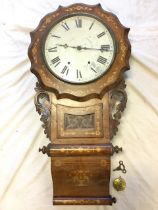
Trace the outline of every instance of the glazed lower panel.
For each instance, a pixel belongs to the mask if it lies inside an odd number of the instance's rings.
[[[113,197],[109,195],[110,196],[100,197],[54,197],[53,200],[53,205],[113,205],[111,204],[116,203],[116,199]]]

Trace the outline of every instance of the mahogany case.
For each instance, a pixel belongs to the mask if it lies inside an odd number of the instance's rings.
[[[31,33],[31,43],[29,49],[29,56],[31,63],[31,71],[37,76],[38,80],[36,87],[35,105],[37,110],[41,116],[41,120],[43,123],[44,132],[50,140],[50,145],[39,150],[51,157],[51,170],[53,182],[53,203],[57,205],[110,205],[117,200],[111,196],[109,188],[110,178],[110,157],[115,152],[117,153],[122,150],[118,146],[114,147],[111,142],[112,138],[117,133],[117,128],[121,114],[125,107],[127,99],[123,74],[125,70],[129,69],[130,45],[128,39],[128,35],[129,29],[124,27],[120,22],[116,16],[102,9],[100,4],[92,6],[83,4],[74,4],[67,7],[60,7],[54,12],[50,13],[43,18],[35,31]],[[69,14],[89,14],[95,16],[105,22],[115,35],[117,46],[117,51],[114,62],[106,74],[93,82],[85,84],[79,85],[67,83],[57,78],[47,69],[41,52],[42,42],[43,39],[53,23]]]

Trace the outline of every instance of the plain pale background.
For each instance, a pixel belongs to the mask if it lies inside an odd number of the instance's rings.
[[[50,161],[48,157],[38,152],[38,148],[50,143],[43,133],[38,114],[36,113],[33,98],[35,93],[34,88],[37,80],[33,74],[29,70],[30,64],[27,54],[28,47],[30,43],[30,37],[29,32],[36,28],[41,18],[50,12],[56,10],[59,5],[67,5],[79,2],[75,0],[12,0],[1,0],[0,5],[0,115],[0,206],[0,210],[80,210],[78,209],[87,210],[154,210],[158,210],[158,0],[105,0],[100,1],[104,9],[116,14],[122,23],[127,27],[131,27],[129,37],[132,47],[132,53],[130,61],[131,70],[125,73],[127,87],[128,99],[127,108],[123,114],[117,135],[113,140],[112,143],[123,147],[124,153],[112,156],[112,168],[116,167],[119,160],[123,160],[128,171],[125,175],[120,172],[112,172],[111,181],[120,175],[127,181],[127,189],[123,192],[116,192],[111,185],[111,194],[117,198],[117,203],[111,207],[105,206],[52,206],[52,183],[50,169]],[[82,3],[96,4],[100,2],[94,0],[83,0]]]

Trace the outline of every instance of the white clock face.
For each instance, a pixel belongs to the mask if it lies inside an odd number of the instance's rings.
[[[44,47],[43,51],[44,53],[45,61],[49,69],[54,75],[63,80],[70,83],[77,83],[77,84],[90,82],[102,76],[108,70],[112,63],[114,59],[115,51],[115,46],[114,39],[111,33],[107,27],[101,22],[95,18],[91,16],[83,15],[73,15],[75,16],[68,17],[61,21],[51,28],[47,35],[44,43]]]

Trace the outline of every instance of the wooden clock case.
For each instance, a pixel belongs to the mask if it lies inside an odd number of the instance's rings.
[[[56,11],[49,14],[44,17],[35,31],[31,33],[31,43],[29,49],[29,56],[31,63],[31,70],[38,78],[38,82],[35,89],[37,93],[35,97],[35,102],[36,108],[40,115],[43,123],[44,131],[51,143],[46,147],[39,150],[47,154],[51,159],[51,170],[53,182],[53,203],[60,205],[110,205],[117,200],[111,196],[109,191],[110,173],[110,157],[115,152],[117,153],[123,149],[116,146],[114,147],[111,143],[112,136],[116,134],[117,128],[121,114],[125,107],[127,99],[123,74],[124,71],[129,69],[130,45],[128,39],[128,35],[129,29],[122,26],[117,17],[111,13],[103,10],[99,4],[93,6],[82,4],[74,4],[67,7],[59,7]],[[51,74],[46,65],[41,51],[43,39],[53,24],[62,18],[74,14],[86,14],[91,15],[99,19],[103,22],[113,31],[117,45],[117,52],[113,63],[107,73],[95,81],[81,85],[77,84],[71,84],[63,81]]]

